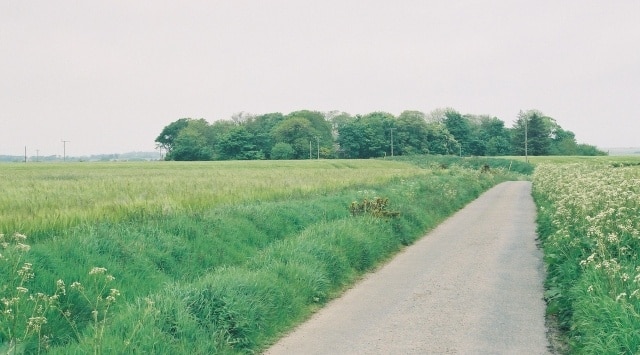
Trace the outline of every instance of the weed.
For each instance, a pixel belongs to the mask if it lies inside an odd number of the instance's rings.
[[[352,216],[359,216],[365,214],[369,214],[375,217],[381,218],[388,217],[398,217],[401,213],[397,211],[391,211],[387,210],[388,198],[375,197],[371,200],[365,198],[360,204],[356,200],[350,204],[349,209]]]

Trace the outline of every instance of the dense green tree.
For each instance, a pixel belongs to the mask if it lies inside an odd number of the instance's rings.
[[[453,110],[448,110],[445,114],[444,123],[447,129],[459,144],[459,154],[464,155],[471,154],[472,143],[474,139],[472,133],[469,121],[459,113]]]
[[[303,159],[310,156],[310,146],[313,140],[315,143],[317,134],[308,119],[301,117],[291,117],[293,118],[288,118],[278,124],[272,131],[274,142],[281,142],[289,144],[294,150],[294,159]]]
[[[427,136],[428,154],[448,155],[455,154],[459,151],[459,145],[452,134],[448,131],[446,126],[442,123],[435,122],[427,124]]]
[[[375,112],[362,116],[357,116],[352,120],[347,120],[338,126],[338,143],[340,147],[341,156],[347,158],[365,158],[382,157],[390,154],[391,146],[390,138],[391,130],[395,124],[395,119],[393,115],[383,112]]]
[[[260,150],[256,149],[256,145],[254,143],[253,135],[243,126],[234,126],[226,132],[222,134],[216,144],[216,150],[218,154],[218,159],[225,160],[249,160],[264,159],[264,153]]]
[[[365,149],[363,158],[369,158],[386,156],[391,154],[391,128],[395,128],[395,118],[392,114],[384,112],[375,112],[363,116],[362,119],[365,124],[364,131],[364,143]]]
[[[567,155],[569,156],[578,154],[578,145],[574,133],[570,131],[566,131],[559,127],[553,132],[549,153],[551,155]]]
[[[248,131],[253,135],[253,142],[256,150],[264,152],[266,158],[270,158],[270,153],[275,143],[273,139],[272,131],[279,123],[285,120],[285,116],[280,113],[268,113],[266,114],[251,117],[246,121],[244,125]]]
[[[292,112],[285,116],[280,113],[271,113],[257,116],[242,112],[234,115],[228,120],[219,120],[210,125],[203,119],[180,118],[166,126],[155,140],[158,146],[166,150],[166,160],[291,159],[303,159],[319,157],[366,158],[382,157],[392,154],[396,155],[419,154],[491,155],[524,154],[525,146],[525,130],[527,134],[526,145],[529,155],[597,155],[606,154],[593,146],[577,143],[574,133],[563,129],[554,119],[534,110],[521,112],[512,129],[505,128],[504,122],[495,117],[472,115],[463,115],[452,109],[438,109],[427,115],[418,111],[403,111],[397,119],[389,113],[379,112],[353,116],[339,111],[322,112],[305,110]]]
[[[274,145],[270,153],[271,159],[278,160],[284,160],[293,159],[295,152],[293,148],[289,143],[279,142]]]
[[[508,130],[505,126],[504,122],[494,117],[482,117],[480,121],[478,137],[477,139],[484,142],[484,150],[483,154],[475,154],[477,155],[500,156],[510,154],[511,150],[510,134]]]
[[[167,155],[166,160],[189,161],[200,161],[211,160],[213,156],[213,151],[212,142],[209,141],[207,135],[209,124],[203,119],[197,120],[189,120],[186,126],[178,132],[177,136],[174,141],[172,150]]]
[[[535,156],[544,155],[548,155],[551,145],[551,128],[549,124],[550,120],[537,110],[531,110],[524,112],[520,112],[512,130],[512,143],[515,155],[530,155]]]
[[[333,146],[334,140],[332,132],[332,125],[330,121],[325,118],[325,114],[315,111],[302,110],[290,113],[286,117],[287,119],[292,118],[304,118],[309,121],[314,131],[312,142],[316,147],[316,152],[319,146],[321,157],[328,158],[333,156]]]
[[[169,156],[174,147],[176,138],[177,138],[180,131],[185,128],[192,119],[190,118],[182,118],[173,122],[166,126],[155,140],[158,146],[165,150]]]
[[[364,123],[361,116],[357,116],[350,119],[345,119],[339,122],[337,126],[338,137],[337,138],[337,142],[339,146],[339,157],[344,158],[359,158],[363,155],[364,137]]]
[[[417,111],[403,111],[398,117],[395,124],[394,147],[394,155],[403,155],[426,154],[429,152],[428,139],[429,134],[428,129],[428,125],[425,119],[425,115],[421,112]]]

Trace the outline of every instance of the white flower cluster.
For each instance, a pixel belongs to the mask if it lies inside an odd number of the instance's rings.
[[[534,178],[534,191],[553,203],[552,224],[556,231],[546,239],[546,243],[552,243],[560,249],[568,247],[584,256],[579,262],[583,270],[591,270],[602,279],[601,285],[607,286],[591,285],[586,287],[590,293],[601,288],[604,295],[618,302],[633,302],[640,310],[640,167],[613,167],[609,164],[583,163],[558,165],[549,164],[537,166]]]

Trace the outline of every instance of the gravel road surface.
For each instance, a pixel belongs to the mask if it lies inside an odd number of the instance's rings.
[[[374,273],[370,274],[339,298],[330,303],[306,322],[265,352],[267,354],[544,354],[549,352],[544,318],[543,283],[544,274],[541,253],[536,246],[535,205],[531,199],[531,182],[507,182],[498,185],[467,206]]]

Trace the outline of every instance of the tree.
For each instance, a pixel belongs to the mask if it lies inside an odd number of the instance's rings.
[[[548,155],[551,144],[551,128],[549,125],[550,119],[546,117],[540,112],[536,110],[529,110],[525,112],[520,112],[512,130],[512,142],[515,154],[520,155]]]
[[[174,148],[176,138],[177,138],[181,130],[185,128],[192,119],[190,118],[182,118],[175,121],[164,127],[159,136],[155,140],[158,146],[165,150],[169,156]]]
[[[392,114],[384,112],[373,112],[362,117],[362,121],[364,124],[364,129],[363,154],[362,158],[366,158],[381,157],[387,155],[391,155],[391,128],[394,128],[395,123],[395,119]]]
[[[340,153],[342,157],[349,158],[365,158],[382,157],[391,153],[391,143],[390,138],[391,132],[391,128],[394,128],[395,120],[394,116],[388,113],[382,112],[375,112],[362,116],[357,116],[351,120],[347,119],[338,125],[338,136],[337,141],[340,147]]]
[[[294,150],[293,158],[298,159],[302,159],[309,156],[309,150],[310,142],[315,141],[317,134],[311,124],[306,118],[298,117],[294,117],[286,119],[278,124],[273,130],[273,137],[275,142],[281,142],[289,144]]]
[[[270,158],[270,153],[275,143],[273,139],[272,130],[281,122],[285,120],[285,116],[280,113],[269,113],[250,117],[244,124],[248,132],[250,132],[253,136],[253,141],[256,149],[265,153],[266,158]]]
[[[495,117],[482,117],[480,121],[478,137],[480,141],[485,142],[484,147],[485,149],[483,154],[476,154],[478,155],[499,156],[508,155],[511,151],[511,147],[509,131],[506,128],[504,122]]]
[[[283,142],[279,142],[274,145],[271,151],[271,159],[278,160],[283,160],[292,159],[295,153],[295,151],[291,145]]]
[[[325,114],[315,111],[302,110],[290,113],[286,117],[287,119],[294,118],[303,118],[309,121],[314,132],[312,138],[313,143],[316,145],[316,151],[318,147],[322,154],[321,156],[325,158],[333,156],[333,143],[334,141],[331,122],[325,118]]]
[[[471,154],[471,148],[472,138],[470,125],[467,119],[463,117],[460,113],[450,110],[445,112],[445,116],[444,123],[447,129],[459,144],[460,149],[459,154]]]
[[[224,160],[249,160],[264,159],[264,155],[262,151],[257,149],[253,141],[253,135],[243,126],[234,126],[220,137],[216,145],[219,159]]]
[[[339,156],[343,158],[359,158],[363,156],[364,136],[364,124],[360,115],[353,118],[347,118],[338,122],[337,127],[338,134],[337,141],[339,148]]]
[[[549,154],[552,155],[578,155],[578,145],[574,133],[570,131],[566,131],[559,126],[555,131],[552,138],[551,143]]]
[[[398,117],[395,124],[396,129],[396,133],[394,136],[394,154],[399,155],[426,154],[429,152],[428,141],[428,125],[425,120],[425,116],[422,112],[416,111],[403,111]]]
[[[173,149],[166,155],[166,160],[189,161],[198,161],[211,160],[213,156],[212,142],[209,141],[207,136],[209,125],[203,118],[198,120],[189,120],[186,127],[180,130],[173,143]]]
[[[427,123],[427,137],[428,153],[431,154],[447,155],[454,154],[459,150],[459,144],[443,123]]]

